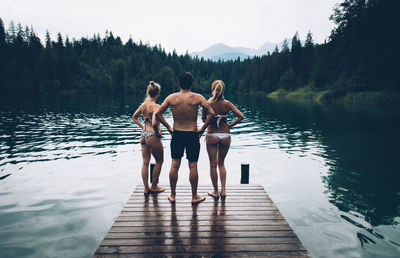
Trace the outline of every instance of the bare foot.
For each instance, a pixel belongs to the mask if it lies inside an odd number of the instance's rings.
[[[144,193],[145,195],[150,193],[150,189],[145,187],[144,189]]]
[[[204,196],[200,195],[197,194],[196,197],[192,197],[192,202],[191,200],[192,205],[198,204],[199,203],[205,200],[206,198]]]
[[[220,193],[221,198],[222,197],[226,197],[226,191],[225,190],[221,190]]]
[[[157,193],[164,192],[166,189],[162,187],[158,186],[154,187],[152,186],[150,190],[151,193]]]
[[[172,196],[170,193],[168,196],[168,199],[172,204],[175,203],[176,199],[175,201],[175,196]]]
[[[219,198],[219,194],[218,191],[212,191],[208,192],[208,195],[214,197],[215,198]]]

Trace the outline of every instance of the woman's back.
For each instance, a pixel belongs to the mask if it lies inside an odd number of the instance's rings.
[[[154,128],[152,124],[153,114],[155,112],[159,105],[155,104],[158,97],[159,97],[161,86],[153,81],[150,81],[146,93],[146,97],[143,103],[140,105],[132,116],[133,121],[143,130],[140,137],[140,142],[143,160],[141,172],[144,188],[144,194],[163,192],[165,188],[158,186],[158,179],[163,161],[163,146],[161,140],[160,122],[154,123],[159,128]],[[151,187],[148,185],[149,163],[152,155],[155,159],[156,163],[153,169],[153,177]],[[172,130],[169,125],[161,115],[160,121],[166,126],[169,131]],[[144,125],[140,119],[140,115],[142,115],[144,119]],[[156,129],[158,132],[153,131]]]
[[[230,131],[229,127],[227,123],[227,115],[231,108],[230,109],[231,104],[229,101],[222,99],[221,100],[214,102],[209,102],[210,105],[214,111],[216,115],[213,117],[211,122],[209,126],[208,127],[208,131],[209,133],[220,132],[225,133],[229,133]]]
[[[226,186],[226,169],[224,165],[224,161],[230,147],[231,141],[230,129],[238,123],[244,118],[243,114],[230,102],[224,99],[224,94],[225,85],[222,80],[217,80],[212,83],[211,90],[213,96],[209,99],[208,103],[216,114],[210,118],[207,114],[203,107],[202,120],[207,123],[209,123],[206,139],[206,145],[210,163],[210,175],[214,190],[209,192],[207,194],[217,199],[220,196],[225,198],[226,194],[225,184]],[[228,125],[227,116],[230,111],[236,116],[236,119]],[[217,167],[218,167],[221,183],[221,190],[219,194],[218,190],[218,178]]]
[[[155,110],[160,106],[154,102],[150,101],[145,101],[142,105],[142,113],[144,120],[146,130],[149,131],[154,132],[154,130],[152,126],[152,117]],[[158,128],[159,126],[159,121],[158,123]]]

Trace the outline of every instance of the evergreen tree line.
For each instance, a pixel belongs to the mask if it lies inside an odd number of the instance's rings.
[[[209,92],[212,81],[220,78],[226,83],[228,92],[258,92],[269,93],[278,89],[293,90],[305,86],[318,90],[333,90],[340,94],[346,92],[369,91],[399,91],[398,83],[400,47],[395,28],[398,23],[399,1],[393,0],[346,0],[337,5],[331,18],[337,24],[326,44],[315,44],[310,31],[303,45],[297,32],[290,42],[285,41],[281,50],[276,47],[272,53],[267,52],[262,56],[242,60],[220,61],[216,62],[188,55],[178,55],[175,51],[168,53],[160,46],[151,46],[142,42],[136,43],[130,38],[126,43],[108,31],[103,38],[97,34],[90,38],[70,39],[58,33],[54,41],[47,31],[44,46],[33,29],[11,22],[7,30],[0,18],[0,93],[38,93],[83,92],[108,93],[113,92],[132,92],[143,93],[148,81],[155,80],[161,84],[164,94],[177,90],[177,75],[182,71],[190,71],[195,79],[195,90],[201,92]]]

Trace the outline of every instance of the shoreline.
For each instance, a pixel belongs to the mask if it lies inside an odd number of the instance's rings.
[[[336,90],[323,90],[317,91],[307,86],[298,88],[298,89],[294,91],[288,91],[283,89],[279,89],[266,95],[267,98],[276,99],[286,99],[302,101],[304,100],[327,104],[331,103],[340,104],[357,104],[380,105],[400,106],[400,94],[398,93],[386,91],[373,91],[351,92],[346,92],[342,90],[334,89]]]

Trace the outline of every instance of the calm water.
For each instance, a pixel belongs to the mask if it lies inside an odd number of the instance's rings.
[[[316,257],[400,257],[400,178],[398,164],[400,137],[400,115],[397,111],[375,107],[322,105],[307,103],[280,102],[251,97],[233,98],[229,98],[245,113],[246,119],[233,130],[232,146],[227,158],[228,184],[240,183],[240,163],[250,162],[250,183],[262,184],[310,253]],[[2,96],[0,107],[0,204],[0,257],[90,257],[112,224],[136,185],[141,182],[140,174],[141,156],[139,141],[140,129],[131,122],[130,117],[139,104],[140,99],[133,96],[117,97],[54,97],[9,99]],[[199,163],[200,173],[200,184],[211,184],[208,173],[208,160],[203,137]],[[164,142],[166,159],[159,182],[168,185],[168,170],[170,165],[169,136],[165,134]],[[188,184],[188,168],[186,162],[182,165],[178,184]],[[167,112],[166,119],[171,122],[171,115]]]

